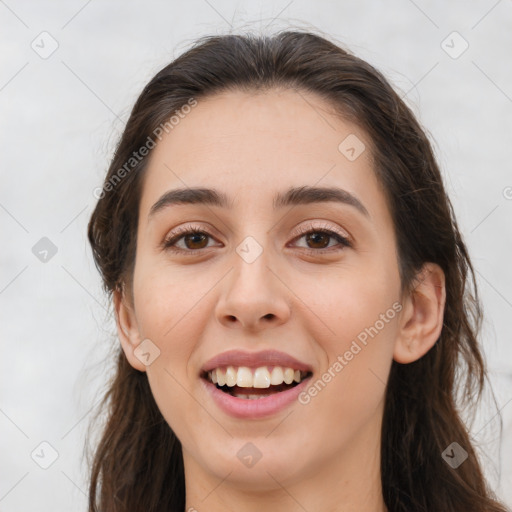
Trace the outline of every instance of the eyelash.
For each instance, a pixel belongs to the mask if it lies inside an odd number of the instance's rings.
[[[185,226],[178,229],[163,241],[162,246],[164,250],[184,254],[188,256],[196,256],[202,251],[206,250],[206,248],[200,249],[184,249],[173,247],[176,242],[188,235],[202,234],[212,238],[214,237],[202,228],[197,226]],[[323,234],[335,239],[343,248],[348,247],[352,247],[352,243],[344,236],[336,232],[325,227],[315,227],[310,226],[306,227],[301,227],[298,234],[292,239],[295,241],[307,234]],[[320,254],[336,250],[331,247],[320,249],[313,249],[302,247],[301,249],[308,254],[317,256]]]

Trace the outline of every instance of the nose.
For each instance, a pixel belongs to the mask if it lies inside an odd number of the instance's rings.
[[[272,327],[276,327],[288,321],[291,313],[290,306],[290,292],[277,270],[272,268],[266,256],[268,252],[264,250],[256,260],[249,263],[235,253],[234,258],[234,267],[225,281],[216,308],[216,316],[219,322],[229,328],[237,328],[255,332]]]

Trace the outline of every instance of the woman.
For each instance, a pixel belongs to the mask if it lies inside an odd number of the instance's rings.
[[[472,267],[428,139],[411,112],[376,69],[324,38],[310,33],[286,32],[270,37],[228,35],[205,38],[154,76],[138,98],[116,151],[89,226],[89,240],[107,292],[113,296],[120,346],[115,377],[107,394],[108,418],[92,467],[90,511],[258,510],[401,511],[504,511],[488,487],[454,398],[461,388],[467,405],[479,399],[486,375],[477,337],[480,312]]]

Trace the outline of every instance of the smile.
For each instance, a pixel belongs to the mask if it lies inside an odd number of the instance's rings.
[[[215,368],[207,372],[203,377],[216,386],[216,388],[232,396],[243,399],[250,400],[259,399],[288,390],[298,385],[305,379],[311,375],[311,372],[298,370],[288,367],[275,366],[271,367],[267,366],[263,366],[256,368],[228,366],[224,368]]]

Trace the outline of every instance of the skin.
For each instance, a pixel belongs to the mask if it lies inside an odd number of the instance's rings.
[[[287,512],[308,510],[373,512],[386,510],[382,495],[380,467],[380,440],[385,388],[392,360],[405,364],[419,359],[434,345],[441,331],[445,299],[444,274],[435,264],[426,264],[412,293],[402,293],[393,225],[385,197],[373,171],[368,137],[361,129],[335,116],[327,103],[311,93],[272,89],[264,93],[230,92],[204,99],[153,149],[142,191],[133,287],[126,295],[114,294],[119,336],[128,361],[139,371],[146,371],[156,401],[163,415],[182,443],[186,483],[187,507],[200,511],[277,510]],[[307,404],[296,403],[266,419],[246,420],[231,418],[216,406],[202,388],[198,375],[201,367],[209,358],[232,348],[253,351],[275,348],[312,365],[315,381],[349,349],[353,340],[398,301],[403,309]],[[293,206],[274,211],[271,202],[276,192],[303,185],[340,187],[357,197],[369,212],[367,217],[352,206],[332,202]],[[203,205],[173,205],[150,217],[150,208],[168,190],[196,186],[217,188],[234,201],[232,210]],[[162,250],[161,242],[179,227],[191,222],[211,235],[202,243],[181,238],[177,247],[200,254],[194,257]],[[321,227],[350,236],[352,247],[341,246],[334,237],[310,243],[296,228],[314,229]],[[349,161],[337,148],[349,134],[355,134],[368,148],[354,161]],[[147,337],[160,349],[160,355],[147,368],[134,354],[134,349]],[[249,235],[261,245],[263,253],[250,265],[234,250]],[[247,442],[253,442],[263,457],[250,469],[237,458],[237,453]]]

